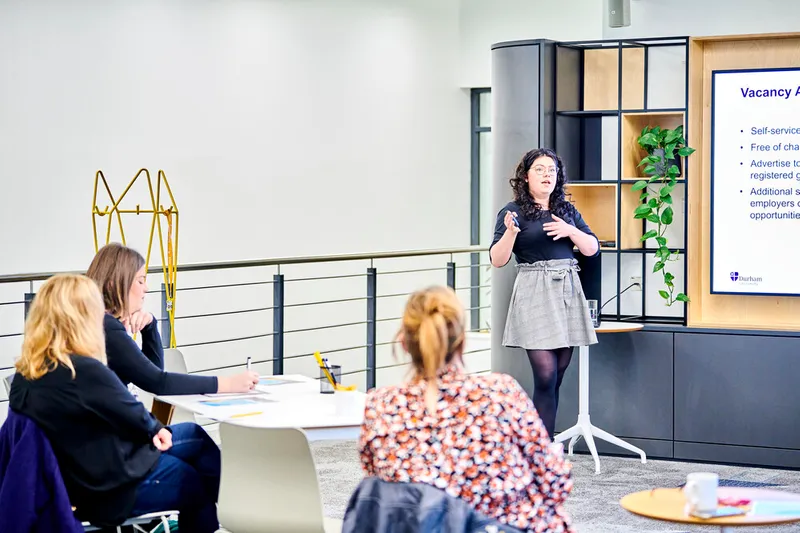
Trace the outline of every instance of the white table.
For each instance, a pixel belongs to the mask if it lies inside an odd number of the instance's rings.
[[[158,400],[176,407],[187,410],[199,416],[216,421],[263,428],[299,428],[304,430],[309,440],[357,440],[360,434],[364,413],[366,394],[359,391],[342,391],[329,394],[321,394],[319,381],[302,375],[285,375],[283,376],[262,376],[291,380],[297,383],[268,386],[264,390],[263,395],[273,401],[256,406],[218,407],[209,407],[199,402],[225,398],[219,395],[185,395],[157,396]],[[245,415],[255,411],[261,412],[256,415]],[[232,416],[238,414],[247,416]]]
[[[568,450],[569,455],[573,454],[574,445],[580,437],[584,437],[595,464],[595,473],[600,474],[600,463],[594,440],[595,437],[640,455],[642,463],[646,463],[646,456],[644,451],[591,424],[589,412],[589,346],[580,346],[579,351],[579,411],[577,424],[555,436],[554,442],[558,443],[570,439]],[[595,330],[597,334],[631,332],[643,329],[643,324],[620,322],[602,322]]]

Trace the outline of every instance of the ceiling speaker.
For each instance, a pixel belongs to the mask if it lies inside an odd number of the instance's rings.
[[[608,14],[609,26],[613,28],[626,27],[631,26],[630,7],[630,0],[608,0]]]

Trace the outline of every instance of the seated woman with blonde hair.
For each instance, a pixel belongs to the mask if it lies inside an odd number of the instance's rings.
[[[188,423],[165,427],[154,418],[105,364],[103,321],[105,311],[101,294],[95,283],[86,276],[63,274],[52,277],[42,285],[34,300],[27,318],[21,358],[17,362],[9,397],[10,409],[34,421],[50,441],[70,500],[78,518],[103,526],[117,525],[130,517],[158,511],[179,510],[179,530],[197,533],[211,533],[218,529],[216,506],[220,480],[220,451],[206,432],[196,424]]]
[[[411,357],[415,377],[407,384],[376,389],[368,395],[360,442],[361,461],[366,474],[390,482],[430,484],[468,502],[475,510],[517,529],[534,532],[573,532],[571,523],[562,506],[572,487],[571,466],[554,447],[528,395],[512,377],[502,374],[468,375],[463,367],[462,356],[465,339],[463,308],[452,289],[436,287],[414,293],[407,304],[398,340]]]

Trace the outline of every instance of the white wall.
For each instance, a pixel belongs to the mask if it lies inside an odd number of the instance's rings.
[[[750,0],[631,0],[631,26],[624,28],[609,28],[607,24],[607,9],[604,9],[603,38],[674,36],[688,35],[697,36],[783,32],[797,32],[797,22],[800,18],[800,3],[793,0],[761,0],[757,2]],[[606,7],[609,0],[602,0]]]
[[[303,0],[145,0],[132,3],[125,0],[6,0],[0,4],[0,176],[3,183],[0,273],[86,268],[92,255],[90,205],[94,171],[102,168],[117,193],[140,167],[166,170],[181,211],[181,262],[193,262],[462,245],[469,239],[469,99],[458,87],[458,0]],[[422,193],[432,208],[415,210]]]
[[[461,73],[459,81],[461,87],[489,87],[491,82],[491,46],[496,43],[506,41],[543,38],[559,40],[577,40],[598,39],[602,37],[602,3],[596,0],[461,0],[459,19],[461,58]]]
[[[0,10],[0,274],[86,269],[93,255],[90,209],[94,172],[101,168],[117,195],[140,167],[166,171],[181,213],[179,263],[461,246],[469,244],[469,94],[459,87],[458,0],[172,0],[4,0]],[[266,334],[273,329],[270,310],[255,313],[178,320],[178,345]],[[177,316],[272,306],[272,286],[256,285],[237,288],[178,292]],[[184,349],[191,371],[272,358],[272,339],[261,338]],[[432,268],[443,270],[380,276],[379,294],[405,293],[425,285],[445,282],[445,257],[375,262],[379,271]],[[366,339],[363,325],[287,334],[286,356],[365,345]],[[287,330],[363,321],[366,317],[364,301],[286,309]],[[365,296],[364,277],[286,283],[287,303]],[[276,268],[179,274],[178,289],[207,284],[271,280]],[[8,367],[19,353],[20,337],[3,337],[22,331],[22,307],[0,305],[0,367]],[[315,276],[364,274],[369,261],[282,268],[287,280]],[[391,341],[405,298],[387,297],[379,301],[378,342]],[[145,251],[149,221],[132,215],[126,221],[128,244]],[[328,356],[351,372],[366,366],[363,347]],[[28,284],[0,285],[0,302],[20,300]],[[315,373],[313,358],[287,359],[286,372]],[[378,372],[378,384],[395,381],[405,374],[403,367]],[[131,192],[129,207],[148,201],[144,180]],[[379,365],[395,364],[388,344],[379,349]],[[158,314],[159,294],[150,294],[147,307]],[[468,287],[468,270],[460,269],[459,286]],[[150,289],[159,288],[160,276],[151,275]],[[362,374],[345,379],[364,386]],[[269,374],[271,363],[257,366]]]

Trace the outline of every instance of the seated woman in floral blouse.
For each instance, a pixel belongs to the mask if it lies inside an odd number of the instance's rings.
[[[391,482],[419,482],[433,485],[467,501],[479,512],[516,528],[532,532],[575,532],[562,506],[572,487],[571,466],[551,444],[549,437],[528,395],[512,377],[503,374],[467,375],[461,365],[465,338],[463,308],[451,289],[436,287],[415,293],[407,303],[398,340],[411,357],[414,375],[410,383],[376,389],[368,395],[360,442],[361,461],[366,474]]]

